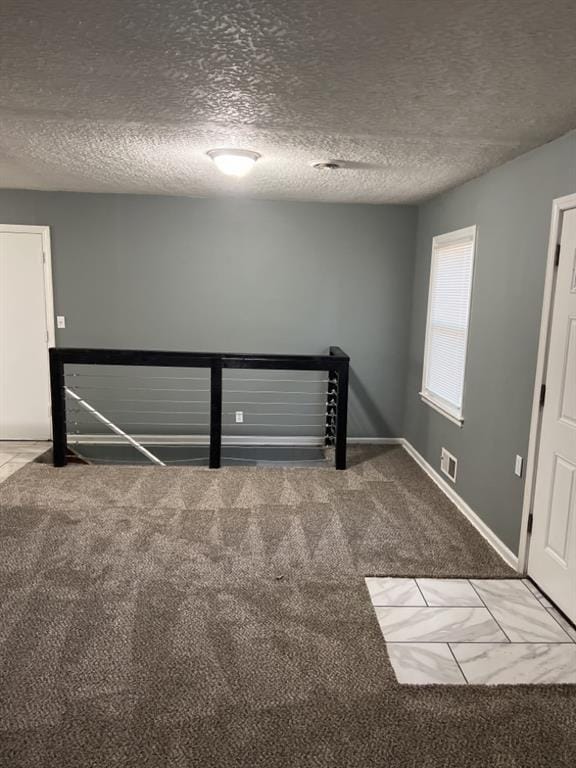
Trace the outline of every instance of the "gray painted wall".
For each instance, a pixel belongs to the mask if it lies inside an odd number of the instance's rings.
[[[576,131],[429,202],[419,208],[409,365],[404,434],[430,464],[439,470],[441,445],[446,447],[459,458],[456,491],[516,554],[518,550],[524,480],[514,476],[515,454],[526,456],[527,452],[552,200],[576,191]],[[420,401],[418,394],[421,384],[432,236],[474,224],[478,225],[478,241],[475,267],[464,403],[464,424],[461,429]]]
[[[330,343],[340,344],[352,357],[351,436],[405,436],[436,469],[444,445],[460,459],[456,490],[515,553],[518,548],[523,482],[513,474],[515,454],[526,456],[543,289],[547,241],[552,199],[576,191],[576,132],[572,133],[420,207],[376,206],[190,199],[186,198],[0,191],[0,221],[51,225],[57,312],[67,315],[67,330],[58,332],[59,345],[161,348],[258,352],[323,352]],[[459,428],[419,401],[432,236],[473,224],[479,227],[474,280],[463,428]]]
[[[340,345],[352,358],[350,434],[358,436],[393,436],[402,434],[408,343],[407,321],[412,289],[416,211],[413,207],[212,200],[167,197],[79,194],[0,190],[0,219],[1,223],[51,225],[56,312],[66,316],[67,328],[57,334],[58,345],[197,350],[201,351],[321,353],[331,344]]]

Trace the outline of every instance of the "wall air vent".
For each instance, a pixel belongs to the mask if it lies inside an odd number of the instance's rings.
[[[452,482],[456,482],[457,468],[457,459],[444,448],[442,448],[441,455],[441,461],[440,466],[441,470]]]

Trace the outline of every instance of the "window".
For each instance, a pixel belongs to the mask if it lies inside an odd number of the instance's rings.
[[[421,396],[424,401],[457,423],[463,424],[462,410],[467,344],[476,231],[474,226],[433,238],[423,377]]]

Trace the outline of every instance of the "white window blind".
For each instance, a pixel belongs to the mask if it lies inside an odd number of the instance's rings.
[[[434,238],[432,252],[422,392],[422,398],[454,420],[462,423],[462,410],[474,256],[476,232],[476,227],[471,227]]]

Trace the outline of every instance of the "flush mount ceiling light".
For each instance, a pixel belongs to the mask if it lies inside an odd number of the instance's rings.
[[[249,173],[260,156],[258,153],[247,150],[225,149],[215,149],[207,152],[208,156],[212,159],[219,170],[226,175],[241,177]]]

